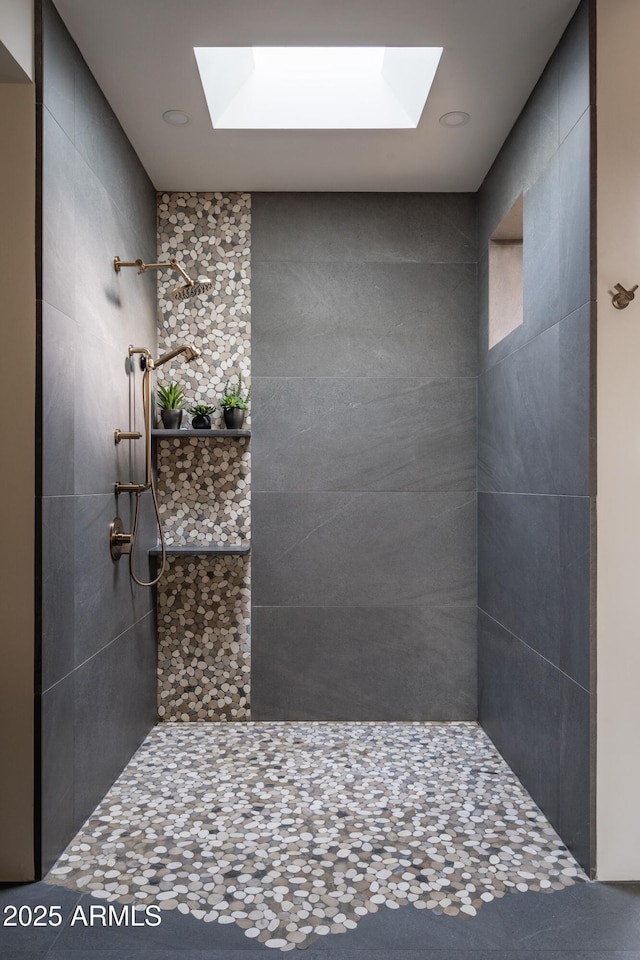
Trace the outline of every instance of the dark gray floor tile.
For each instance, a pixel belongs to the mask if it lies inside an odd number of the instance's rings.
[[[46,884],[40,883],[14,885],[6,884],[0,885],[0,956],[5,960],[25,960],[32,957],[43,958],[59,936],[80,896],[77,892],[71,891],[61,888],[53,888]],[[6,926],[6,921],[12,917],[6,910],[10,905],[27,907],[33,911],[36,906],[41,905],[47,907],[60,906],[64,926],[34,926],[32,923],[24,926]],[[24,920],[30,919],[25,912]]]
[[[590,510],[588,498],[536,496],[480,493],[478,497],[478,537],[479,605],[495,620],[561,669],[571,670],[576,680],[587,687],[589,680],[589,614],[590,592],[589,563]]]
[[[252,613],[252,717],[257,720],[476,720],[476,608],[387,607],[348,608],[254,607]]]
[[[53,3],[48,0],[42,4],[43,14],[43,83],[42,87],[44,104],[70,139],[74,139],[74,125],[75,71],[78,54],[77,49],[56,10]]]
[[[560,263],[561,307],[562,315],[567,316],[587,302],[591,295],[591,243],[590,228],[591,206],[590,135],[591,116],[586,112],[563,141],[559,151],[560,198]]]
[[[231,949],[227,946],[217,947],[201,950],[186,946],[171,948],[162,948],[132,945],[127,947],[112,949],[95,949],[85,946],[86,956],[94,960],[227,960],[231,957],[235,960],[254,960],[258,951],[249,947],[245,949],[240,947]],[[47,954],[46,960],[78,960],[79,951],[70,946],[60,949],[56,947]],[[273,950],[265,947],[260,947],[262,955],[268,954],[273,956]],[[247,945],[252,941],[245,938]],[[305,960],[310,954],[305,953]],[[20,960],[19,955],[15,960]]]
[[[254,379],[252,386],[255,434],[252,443],[253,465],[252,487],[253,491],[304,490],[475,490],[475,423],[476,387],[474,379],[433,380],[321,379]]]
[[[68,317],[75,318],[75,286],[71,279],[75,258],[76,224],[76,203],[74,173],[75,146],[45,106],[42,111],[43,132],[42,189],[43,194],[42,213],[42,299]]]
[[[252,264],[252,299],[253,375],[257,377],[461,377],[476,376],[476,264],[372,263],[297,262]]]
[[[587,2],[581,2],[557,49],[559,90],[559,129],[560,141],[564,139],[589,106],[590,92],[589,4]]]
[[[43,873],[47,872],[75,834],[79,824],[74,820],[74,753],[75,675],[71,674],[42,695],[41,702],[41,860]]]
[[[478,645],[478,703],[480,723],[509,765],[555,828],[559,830],[561,721],[561,675],[558,670],[480,610]]]
[[[78,828],[93,810],[154,724],[156,717],[156,700],[155,677],[156,655],[155,619],[151,613],[75,672],[76,691],[74,724],[75,744],[75,783],[74,818]]]
[[[480,490],[491,491],[576,495],[586,496],[589,491],[589,428],[590,381],[589,370],[590,331],[590,307],[587,305],[482,374],[479,380],[478,405],[478,482]]]
[[[74,531],[75,501],[73,497],[47,497],[42,500],[42,557],[41,561],[42,631],[42,689],[45,690],[72,670],[75,664],[75,540]]]
[[[607,951],[637,951],[640,943],[640,887],[636,884],[577,884],[557,893],[546,895],[513,896],[499,902],[498,908],[509,942],[515,949],[540,951],[546,958],[546,951],[577,951],[603,953],[607,957]]]
[[[313,493],[258,493],[253,495],[253,602],[257,605],[322,606],[403,603],[425,605],[472,604],[475,596],[475,496],[467,493]]]
[[[57,951],[67,951],[75,958],[86,953],[93,958],[96,951],[113,952],[114,956],[158,958],[166,950],[169,957],[174,949],[178,956],[188,956],[193,950],[196,955],[201,951],[227,951],[233,956],[261,952],[274,952],[267,948],[249,939],[235,923],[228,924],[206,923],[176,911],[162,911],[160,924],[156,926],[85,926],[80,923],[64,929],[55,946]],[[103,902],[84,895],[79,902],[86,914],[91,906]]]
[[[432,262],[474,261],[476,240],[476,203],[474,194],[450,194],[284,193],[254,193],[252,197],[252,262],[299,260],[323,261]]]
[[[590,834],[591,816],[591,717],[591,705],[589,693],[567,677],[562,676],[560,681],[561,689],[560,826],[559,831],[565,843],[579,862],[588,870],[591,862],[591,838]]]

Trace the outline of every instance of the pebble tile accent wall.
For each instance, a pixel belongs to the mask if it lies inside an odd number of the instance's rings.
[[[305,948],[321,936],[350,933],[367,914],[408,905],[472,922],[483,905],[508,894],[559,890],[586,879],[571,855],[482,730],[474,724],[285,722],[211,728],[209,724],[157,726],[104,800],[47,877],[47,881],[106,900],[180,911],[206,923],[237,924],[249,938],[282,952]]]
[[[192,278],[208,278],[214,283],[211,294],[176,303],[168,295],[180,281],[178,274],[161,272],[158,281],[159,322],[158,351],[163,352],[184,341],[202,351],[200,360],[186,365],[178,358],[158,370],[158,383],[180,382],[189,404],[206,403],[216,407],[211,426],[224,427],[219,399],[227,379],[240,371],[248,381],[250,370],[250,258],[251,197],[243,193],[163,193],[158,196],[158,258],[162,263],[174,256]],[[249,630],[250,602],[250,563],[248,557],[202,557],[171,557],[158,589],[158,638],[159,716],[163,721],[244,720],[249,718],[250,649]],[[250,446],[247,438],[192,438],[161,438],[157,444],[158,490],[166,544],[236,544],[250,539]],[[190,418],[185,410],[182,427],[190,427]]]

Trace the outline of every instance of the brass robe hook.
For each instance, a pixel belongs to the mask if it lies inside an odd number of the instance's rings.
[[[618,309],[625,309],[634,298],[635,292],[638,288],[638,284],[635,285],[628,290],[624,288],[621,284],[617,283],[614,288],[617,292],[612,298],[613,305]]]

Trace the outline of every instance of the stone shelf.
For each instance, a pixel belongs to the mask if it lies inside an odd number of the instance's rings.
[[[250,544],[245,542],[236,544],[175,544],[166,546],[166,556],[188,556],[223,555],[240,556],[249,554],[251,549]],[[150,557],[156,557],[161,556],[162,552],[161,546],[157,545],[149,550]]]
[[[193,437],[214,438],[237,437],[251,437],[251,429],[212,429],[152,429],[152,437],[157,438],[188,438]]]

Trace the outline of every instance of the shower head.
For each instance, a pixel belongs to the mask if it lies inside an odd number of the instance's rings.
[[[202,294],[208,294],[213,286],[213,282],[209,280],[192,280],[181,265],[173,258],[167,262],[161,263],[148,264],[139,259],[127,262],[121,261],[117,255],[114,259],[114,268],[117,273],[123,267],[137,267],[139,275],[151,269],[170,269],[180,273],[185,282],[169,291],[169,297],[176,301],[185,301]]]
[[[152,370],[167,362],[180,354],[184,354],[184,358],[187,362],[191,362],[201,356],[201,351],[197,347],[186,344],[180,344],[175,348],[155,360],[148,358],[147,364]]]
[[[213,286],[212,281],[208,280],[201,280],[197,281],[189,281],[172,289],[168,294],[170,298],[176,301],[185,301],[202,294],[208,294]]]

